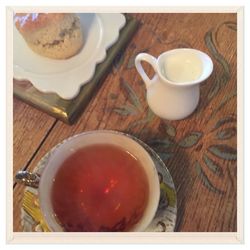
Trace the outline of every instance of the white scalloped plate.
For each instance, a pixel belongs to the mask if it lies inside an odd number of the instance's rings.
[[[13,35],[14,39],[13,45],[14,59],[14,78],[20,80],[28,80],[32,83],[34,87],[43,92],[54,93],[65,99],[71,99],[78,95],[81,86],[89,81],[93,76],[95,71],[96,65],[104,60],[106,56],[106,50],[114,44],[118,39],[120,29],[125,25],[126,21],[125,16],[121,14],[111,13],[113,14],[106,13],[104,14],[82,13],[77,15],[79,15],[84,33],[85,41],[83,49],[74,57],[64,60],[55,60],[40,56],[31,50],[15,27]]]

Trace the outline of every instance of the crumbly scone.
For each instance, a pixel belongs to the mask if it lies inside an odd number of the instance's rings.
[[[54,59],[66,59],[75,55],[80,51],[83,45],[83,35],[79,18],[76,14],[72,13],[18,13],[14,15],[14,21],[17,28],[22,35],[25,40],[30,48],[35,52],[43,56],[48,57]]]

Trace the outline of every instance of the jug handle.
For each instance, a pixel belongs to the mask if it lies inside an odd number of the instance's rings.
[[[152,81],[145,72],[141,64],[141,61],[144,61],[150,64],[153,68],[156,73],[157,71],[157,59],[154,57],[146,53],[141,53],[137,55],[135,59],[135,65],[138,72],[142,78],[145,83],[145,84],[147,88],[151,85]]]

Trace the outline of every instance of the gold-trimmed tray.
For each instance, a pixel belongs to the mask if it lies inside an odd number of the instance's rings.
[[[113,61],[119,52],[123,51],[125,47],[128,43],[135,32],[138,26],[138,21],[134,18],[126,14],[126,22],[125,26],[121,29],[118,41],[110,48],[108,49],[106,58],[103,62],[97,65],[94,77],[86,84],[82,86],[80,92],[77,97],[70,100],[66,100],[61,98],[56,94],[48,93],[43,93],[34,88],[31,82],[25,80],[21,81],[13,79],[13,88],[14,96],[18,98],[32,106],[43,111],[56,118],[61,120],[66,123],[72,124],[76,121],[79,116],[83,111],[98,88],[107,74],[112,65]]]

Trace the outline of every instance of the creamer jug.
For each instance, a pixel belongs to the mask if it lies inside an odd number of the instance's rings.
[[[138,72],[142,78],[146,86],[147,92],[147,101],[149,106],[154,113],[163,119],[174,120],[182,119],[190,115],[196,108],[198,104],[200,95],[200,84],[210,76],[213,70],[213,63],[210,57],[203,52],[193,49],[182,48],[168,51],[161,54],[157,59],[154,57],[146,53],[139,53],[135,59],[135,65]],[[155,74],[152,79],[149,79],[142,66],[140,61],[146,61],[153,67]]]

